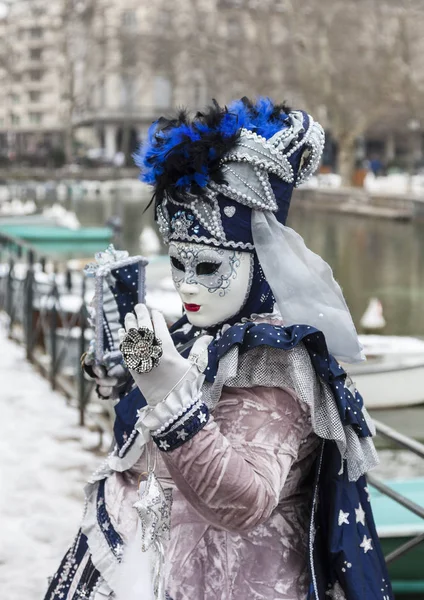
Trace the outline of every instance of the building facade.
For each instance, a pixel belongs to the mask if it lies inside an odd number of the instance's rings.
[[[60,148],[63,140],[63,116],[66,103],[61,82],[63,77],[63,33],[60,1],[48,2],[41,0],[17,0],[11,4],[7,16],[0,21],[0,88],[1,92],[0,111],[0,144],[2,155],[6,152],[12,157],[16,154],[40,155],[40,158],[53,148]]]
[[[331,120],[337,111],[337,102],[316,102],[312,88],[299,84],[299,55],[306,65],[304,79],[310,74],[309,58],[316,70],[315,56],[303,39],[290,30],[300,9],[294,0],[120,0],[13,0],[6,18],[0,18],[0,157],[28,156],[45,164],[47,158],[62,153],[68,162],[87,155],[89,150],[95,156],[121,163],[123,154],[130,161],[131,155],[152,121],[160,115],[173,113],[178,106],[200,109],[214,97],[222,104],[235,97],[264,94],[286,101],[293,106],[307,106],[331,130]],[[367,132],[370,141],[368,155],[383,157],[386,165],[400,153],[415,157],[416,164],[422,160],[422,107],[424,72],[420,65],[424,11],[411,7],[408,13],[397,12],[393,19],[400,33],[394,53],[400,60],[396,70],[406,74],[402,92],[407,89],[408,102],[399,110],[399,92],[394,97],[394,107],[384,122],[380,116]],[[321,40],[322,34],[314,18],[309,25],[308,39]],[[320,18],[327,15],[327,8],[337,4],[327,0]],[[338,99],[340,86],[330,95]],[[370,82],[362,81],[365,90]]]

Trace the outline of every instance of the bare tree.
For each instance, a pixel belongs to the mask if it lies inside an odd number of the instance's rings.
[[[405,116],[420,115],[423,106],[424,72],[420,64],[423,11],[416,0],[320,0],[183,0],[172,2],[168,0],[139,1],[144,17],[134,28],[122,28],[112,34],[95,26],[106,0],[84,0],[86,8],[78,15],[75,11],[75,0],[62,0],[68,8],[66,19],[69,23],[78,21],[80,30],[98,51],[90,51],[90,45],[85,43],[85,65],[93,63],[87,71],[92,75],[83,90],[74,90],[69,76],[70,113],[90,103],[93,90],[109,72],[116,72],[123,82],[129,82],[125,98],[122,147],[127,149],[132,116],[135,110],[145,110],[136,97],[146,86],[152,88],[158,75],[167,80],[172,94],[169,100],[169,108],[183,104],[198,108],[208,99],[215,96],[221,103],[242,95],[267,95],[296,104],[300,102],[321,120],[338,145],[339,170],[345,183],[350,183],[354,167],[356,142],[377,122],[383,122],[402,112]],[[119,50],[116,64],[111,65],[110,54],[101,51],[102,45],[116,43]],[[155,97],[151,109],[161,111],[168,107]],[[74,73],[75,61],[74,57],[65,70]],[[70,45],[66,55],[75,57]],[[75,36],[70,25],[71,38]]]
[[[422,55],[418,39],[422,32],[423,11],[415,0],[394,1],[388,0],[319,0],[217,0],[213,8],[209,2],[209,17],[205,17],[200,0],[187,0],[183,3],[190,16],[185,18],[182,35],[179,27],[172,27],[172,65],[179,64],[178,57],[185,56],[186,72],[201,63],[208,83],[208,94],[226,100],[238,95],[265,95],[301,103],[320,119],[337,143],[339,171],[345,184],[351,183],[355,162],[357,141],[377,122],[392,118],[401,110],[412,117],[422,105],[423,71],[417,58]],[[178,67],[173,77],[177,81],[180,76]]]
[[[289,18],[291,35],[293,42],[291,59],[294,65],[295,85],[312,111],[326,115],[326,125],[337,142],[339,171],[345,184],[351,184],[355,160],[355,150],[356,140],[365,134],[369,128],[379,120],[394,116],[411,92],[405,88],[405,29],[404,20],[410,17],[411,7],[397,3],[392,5],[376,0],[361,0],[355,3],[324,0],[316,4],[305,0],[297,0],[291,4]]]

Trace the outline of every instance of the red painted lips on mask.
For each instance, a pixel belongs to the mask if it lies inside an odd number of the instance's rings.
[[[187,311],[191,312],[195,312],[199,311],[201,305],[184,303],[184,306]]]

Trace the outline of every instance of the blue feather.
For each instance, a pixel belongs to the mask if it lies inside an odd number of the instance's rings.
[[[223,152],[228,151],[228,144],[239,135],[241,129],[246,128],[268,139],[280,130],[288,126],[287,114],[269,98],[261,97],[252,104],[242,100],[233,101],[225,110],[216,105],[210,109],[215,118],[209,119],[205,116],[199,115],[189,121],[185,115],[174,121],[167,121],[167,126],[163,127],[163,120],[155,121],[149,129],[146,140],[134,155],[135,164],[141,169],[140,180],[155,186],[168,170],[171,157],[175,176],[172,183],[177,188],[189,190],[193,183],[201,188],[206,187],[211,175],[210,169],[215,170]],[[194,164],[199,165],[199,161],[204,163],[194,169]],[[200,146],[193,145],[193,142],[199,142]],[[181,172],[178,177],[178,168]],[[178,162],[180,156],[182,162]]]

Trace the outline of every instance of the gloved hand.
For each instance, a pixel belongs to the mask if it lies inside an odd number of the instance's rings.
[[[123,365],[116,365],[107,370],[104,366],[97,365],[92,368],[94,373],[95,373],[96,391],[99,397],[103,399],[109,399],[114,400],[119,398],[120,391],[124,388],[128,380],[129,372]]]
[[[87,375],[96,381],[96,393],[101,399],[110,400],[114,400],[118,398],[120,393],[126,385],[129,378],[129,372],[125,365],[119,364],[115,364],[109,367],[107,357],[104,365],[96,365],[94,359],[94,353],[91,348],[84,356],[81,365]]]
[[[143,304],[137,304],[134,309],[136,314],[128,313],[125,318],[125,329],[119,329],[120,343],[124,340],[129,330],[145,327],[151,330],[162,343],[162,355],[157,366],[147,373],[138,373],[130,368],[130,372],[136,384],[139,388],[149,406],[155,406],[164,399],[176,388],[188,378],[197,378],[200,373],[193,361],[186,359],[180,355],[174,344],[162,313],[156,310],[152,310],[150,315],[147,307]],[[191,356],[200,357],[207,355],[207,348],[212,338],[211,336],[203,336],[196,341],[191,352]]]

